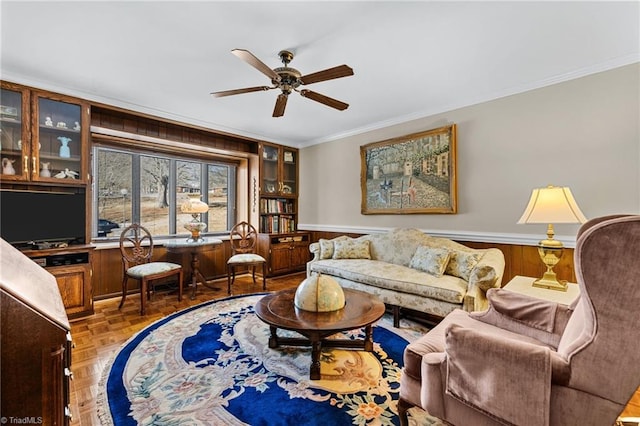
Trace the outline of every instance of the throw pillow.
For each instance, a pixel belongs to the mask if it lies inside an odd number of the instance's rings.
[[[449,250],[441,248],[436,248],[425,246],[419,246],[417,249],[410,262],[409,267],[423,271],[435,276],[438,277],[442,276],[448,263],[450,258],[450,254]]]
[[[333,259],[371,259],[369,245],[369,240],[362,240],[346,239],[344,240],[338,240],[334,242],[334,248]]]
[[[334,242],[330,240],[324,239],[319,239],[320,255],[320,259],[330,259],[333,257],[334,249]]]
[[[446,274],[461,278],[466,281],[469,281],[471,272],[481,258],[481,254],[463,251],[453,250],[448,264],[445,271]]]

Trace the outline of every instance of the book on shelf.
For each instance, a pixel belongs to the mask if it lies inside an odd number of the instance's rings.
[[[294,213],[294,204],[292,201],[283,199],[268,199],[264,198],[260,200],[260,210],[262,214],[283,213]]]
[[[261,217],[260,223],[260,227],[263,233],[288,233],[295,232],[296,226],[295,219],[291,217],[285,216],[273,215]]]

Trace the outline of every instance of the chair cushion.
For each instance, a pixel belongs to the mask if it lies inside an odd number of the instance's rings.
[[[245,253],[241,254],[232,255],[227,262],[227,264],[248,264],[253,263],[266,262],[266,260],[261,256],[257,254],[251,253]]]
[[[362,284],[407,294],[412,294],[433,299],[457,304],[461,304],[466,294],[468,285],[465,281],[460,278],[444,275],[439,278],[416,269],[381,261],[361,259],[328,259],[312,262],[310,266],[311,271],[325,274]]]
[[[127,270],[127,275],[131,277],[139,279],[145,277],[174,270],[180,269],[181,265],[168,262],[152,262],[138,265],[132,267]]]

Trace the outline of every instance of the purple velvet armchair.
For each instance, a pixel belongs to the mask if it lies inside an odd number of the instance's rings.
[[[487,294],[491,306],[486,311],[470,313],[455,310],[433,329],[405,349],[403,374],[401,380],[399,410],[402,423],[406,424],[406,409],[417,406],[453,425],[612,425],[640,384],[640,236],[640,216],[623,216],[617,215],[590,220],[580,228],[574,253],[577,281],[580,287],[580,296],[570,307],[532,298],[502,289],[492,289]]]

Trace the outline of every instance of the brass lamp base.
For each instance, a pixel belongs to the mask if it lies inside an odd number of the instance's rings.
[[[542,278],[534,281],[532,285],[534,287],[544,288],[547,289],[561,291],[567,291],[567,280],[557,280],[556,275],[553,271],[549,272],[545,272]]]
[[[554,233],[553,226],[549,223],[547,233],[547,239],[540,241],[538,245],[538,249],[539,255],[542,261],[546,266],[547,269],[542,278],[535,281],[531,286],[559,291],[567,292],[567,280],[558,281],[556,274],[553,270],[553,267],[556,266],[562,256],[564,248],[562,242],[554,239]]]

